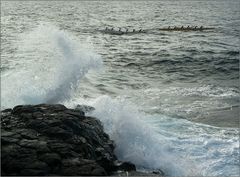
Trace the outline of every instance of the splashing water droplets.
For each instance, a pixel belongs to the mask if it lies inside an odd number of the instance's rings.
[[[25,56],[23,60],[18,61],[19,67],[14,70],[10,77],[2,78],[17,81],[17,82],[2,82],[7,83],[3,88],[4,101],[3,106],[7,107],[16,105],[17,104],[35,104],[44,102],[51,103],[57,103],[70,98],[73,91],[77,89],[80,81],[89,70],[98,68],[102,66],[102,62],[101,57],[88,48],[87,44],[81,45],[79,41],[74,38],[71,34],[61,31],[54,26],[47,24],[42,24],[28,34],[23,34],[19,41],[17,54],[20,59],[22,55]],[[14,88],[19,91],[13,93],[10,88]],[[22,67],[26,68],[24,73]]]

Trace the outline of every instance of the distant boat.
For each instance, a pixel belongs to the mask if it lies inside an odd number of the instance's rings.
[[[118,35],[130,34],[145,33],[148,31],[144,30],[141,29],[137,30],[134,29],[130,30],[126,28],[124,29],[127,29],[122,31],[120,27],[119,30],[115,30],[117,29],[113,27],[112,28],[106,27],[105,29],[101,30],[100,31],[107,34]],[[211,27],[207,27],[199,26],[201,27],[193,26],[195,27],[191,26],[193,27],[188,26],[186,27],[183,26],[179,27],[175,27],[177,26],[171,27],[170,26],[166,28],[158,28],[158,30],[163,31],[196,31],[211,30],[216,29]]]
[[[121,35],[125,33],[123,31],[119,31],[111,30],[113,31],[110,30],[108,31],[103,31],[106,33],[116,35]]]
[[[164,31],[198,31],[209,30],[213,30],[214,28],[201,27],[195,28],[197,27],[171,27],[173,28],[169,27],[167,28],[160,28],[157,30]]]
[[[102,30],[98,30],[100,31],[107,34],[117,35],[130,34],[142,33],[146,33],[146,31],[141,29],[137,30],[133,29],[134,30],[129,30],[127,29],[123,31],[122,32],[120,27],[119,30],[115,30],[114,28],[110,28],[106,27],[106,28]]]

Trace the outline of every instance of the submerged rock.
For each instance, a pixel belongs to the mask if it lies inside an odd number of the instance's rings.
[[[78,106],[77,109],[68,109],[64,106],[59,104],[53,105],[41,104],[39,105],[23,105],[17,106],[12,109],[5,110],[1,112],[1,137],[2,147],[1,149],[2,175],[29,175],[33,176],[46,175],[72,175],[76,176],[83,175],[111,175],[116,168],[114,163],[117,159],[113,152],[115,146],[113,142],[103,130],[103,126],[99,120],[93,117],[88,117],[84,115],[84,111],[93,109],[94,108],[83,106]]]

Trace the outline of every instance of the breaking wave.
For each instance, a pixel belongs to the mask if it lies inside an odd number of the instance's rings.
[[[92,50],[86,43],[81,43],[75,38],[68,33],[60,30],[54,26],[47,24],[42,24],[35,29],[27,34],[24,33],[17,44],[17,52],[19,60],[16,64],[17,67],[10,73],[2,76],[2,96],[4,97],[2,105],[4,107],[11,107],[17,104],[35,104],[44,102],[51,103],[56,103],[70,98],[72,93],[76,90],[82,77],[90,70],[98,68],[102,66],[102,61],[100,56],[94,52]]]
[[[80,102],[95,107],[95,111],[88,115],[98,117],[103,123],[105,130],[116,143],[116,154],[120,160],[134,162],[139,170],[150,171],[160,169],[168,176],[239,176],[239,150],[238,129],[234,128],[220,128],[188,121],[189,120],[175,118],[159,114],[147,114],[140,111],[136,105],[127,101],[122,97],[118,97],[114,99],[108,96],[101,96],[92,100],[79,99],[77,102],[65,103],[73,106]]]

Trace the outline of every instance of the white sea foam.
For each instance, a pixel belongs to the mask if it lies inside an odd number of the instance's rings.
[[[181,86],[175,86],[164,88],[158,89],[160,88],[154,88],[146,89],[144,92],[147,94],[151,94],[156,93],[154,92],[170,95],[168,94],[173,94],[179,96],[194,96],[209,97],[228,98],[237,97],[239,96],[239,92],[238,89],[229,87],[225,88],[217,86],[211,85],[203,85],[199,86],[185,86],[179,87]]]
[[[138,103],[145,112],[156,113],[163,113],[169,115],[176,115],[180,117],[195,119],[204,117],[208,117],[208,115],[211,111],[229,109],[239,104],[239,91],[235,88],[228,88],[216,86],[208,85],[197,86],[188,84],[188,85],[183,84],[182,86],[170,85],[172,86],[163,86],[159,88],[153,87],[147,89],[143,89],[131,91],[128,91],[128,94],[131,95],[129,99],[133,102]]]
[[[72,106],[79,103],[89,104],[97,108],[91,115],[100,119],[103,123],[106,131],[116,143],[116,154],[120,160],[130,161],[136,164],[139,169],[150,170],[161,168],[167,175],[176,176],[239,176],[239,150],[238,129],[231,129],[217,128],[200,124],[193,123],[186,120],[172,118],[162,115],[149,115],[139,111],[138,107],[121,98],[122,97],[113,99],[107,96],[103,96],[92,100],[86,100],[82,98],[73,98],[72,93],[78,86],[81,79],[91,68],[95,68],[101,65],[101,61],[100,57],[89,49],[79,44],[78,40],[69,34],[60,30],[54,26],[43,24],[28,34],[24,34],[18,44],[17,58],[22,59],[15,62],[15,68],[14,72],[5,73],[2,77],[2,106],[7,107],[11,107],[17,104],[32,104],[44,102],[63,102],[67,105]],[[200,90],[196,93],[205,94],[206,89]],[[216,95],[215,93],[210,93],[210,97]],[[179,90],[173,90],[173,92],[179,92]],[[224,93],[220,89],[220,93]],[[189,94],[192,94],[190,89]]]
[[[85,104],[89,104],[95,107],[97,109],[90,115],[98,117],[103,122],[105,129],[116,143],[116,154],[120,160],[130,161],[136,164],[139,169],[151,170],[161,168],[167,175],[174,176],[197,176],[201,175],[206,176],[239,176],[239,160],[238,158],[239,154],[238,147],[239,149],[238,130],[236,129],[223,129],[201,124],[193,123],[183,119],[178,119],[167,117],[163,115],[148,115],[138,111],[137,107],[127,102],[123,99],[112,99],[107,96],[102,96],[90,102],[85,102]]]
[[[28,33],[21,36],[17,45],[18,49],[16,53],[18,60],[17,59],[15,70],[7,75],[2,75],[2,96],[4,97],[2,105],[4,107],[11,107],[17,104],[34,104],[43,102],[56,103],[70,98],[73,91],[78,87],[78,83],[83,76],[91,69],[100,67],[102,63],[101,57],[92,51],[87,45],[82,43],[68,33],[60,30],[56,27],[49,24],[45,24],[43,23]]]

